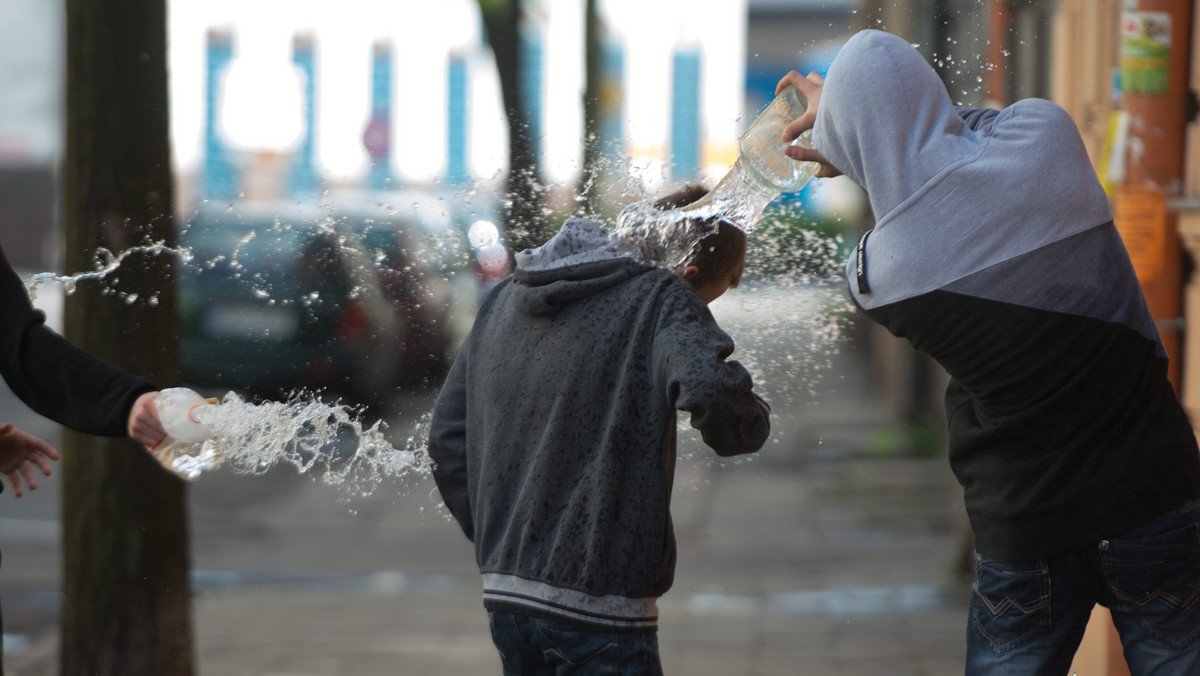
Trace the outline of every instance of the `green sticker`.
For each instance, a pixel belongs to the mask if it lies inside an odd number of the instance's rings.
[[[1168,87],[1168,70],[1170,50],[1171,16],[1168,12],[1125,12],[1122,17],[1120,61],[1121,77],[1121,91],[1126,93],[1165,94]]]

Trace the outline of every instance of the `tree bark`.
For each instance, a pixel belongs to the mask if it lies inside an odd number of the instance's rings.
[[[146,451],[127,439],[98,438],[64,430],[62,472],[64,592],[61,626],[61,674],[72,675],[140,674],[190,676],[194,673],[188,568],[188,542],[184,482],[159,468]],[[61,185],[65,272],[93,270],[101,247],[117,254],[133,247],[159,241],[174,245],[172,178],[169,145],[165,0],[67,0],[66,133]],[[137,254],[125,259],[116,272],[100,282],[83,282],[65,302],[65,336],[76,345],[113,364],[162,384],[178,379],[178,345],[172,260],[168,255]]]
[[[488,41],[493,51],[501,87],[504,107],[506,112],[510,154],[508,177],[508,188],[510,204],[506,219],[506,235],[511,249],[518,250],[542,244],[549,236],[543,214],[545,189],[542,184],[535,143],[531,135],[530,112],[524,103],[524,89],[520,75],[522,62],[520,44],[521,14],[521,0],[477,0]]]
[[[602,141],[599,136],[600,94],[602,67],[601,25],[597,7],[597,0],[586,0],[585,9],[585,78],[583,99],[584,131],[580,192],[585,210],[590,214],[596,214],[599,210],[598,183],[601,177],[601,168],[600,164]]]

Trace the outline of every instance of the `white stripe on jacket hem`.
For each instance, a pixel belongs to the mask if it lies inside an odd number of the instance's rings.
[[[502,574],[489,573],[483,575],[483,592],[485,606],[490,602],[523,608],[535,612],[593,625],[627,630],[631,629],[650,630],[657,627],[657,597],[631,598],[615,595],[596,596],[573,590]]]

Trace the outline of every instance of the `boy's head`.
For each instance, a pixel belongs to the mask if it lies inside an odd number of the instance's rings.
[[[681,274],[692,286],[706,303],[711,303],[728,289],[738,287],[743,274],[746,254],[746,236],[742,230],[722,219],[714,225],[711,219],[698,224],[702,229],[713,231],[698,242],[682,268]],[[702,185],[688,184],[655,202],[655,207],[661,210],[673,209],[689,205],[704,197],[708,192]]]

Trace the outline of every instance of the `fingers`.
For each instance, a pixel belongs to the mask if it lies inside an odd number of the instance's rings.
[[[20,471],[21,476],[24,478],[25,483],[31,491],[36,490],[38,486],[36,474],[34,470],[34,466],[31,463],[27,462],[22,464]]]
[[[39,467],[48,468],[49,464],[46,459],[58,461],[61,457],[59,452],[45,440],[22,431],[18,430],[23,446],[21,453],[23,461],[37,463]],[[46,471],[47,476],[50,471]]]
[[[0,472],[7,477],[17,498],[24,495],[24,485],[30,490],[37,490],[38,484],[36,472],[40,469],[44,475],[50,476],[52,472],[50,461],[60,459],[60,453],[45,441],[22,430],[13,428],[11,423],[0,426],[0,464]]]
[[[13,489],[15,497],[19,498],[23,496],[23,492],[21,483],[18,472],[10,472],[5,475],[8,479]]]
[[[31,454],[29,461],[37,465],[37,466],[45,476],[50,476],[52,473],[52,467],[48,459],[46,454]],[[53,456],[48,456],[55,460],[58,459],[56,451]],[[52,447],[50,450],[53,451]]]
[[[802,92],[808,98],[813,91],[818,91],[824,82],[823,76],[819,73],[815,71],[810,72],[807,76],[802,76],[799,72],[792,70],[787,73],[778,83],[775,92],[776,96],[789,86],[794,86]]]
[[[806,76],[802,76],[794,69],[782,78],[777,85],[776,91],[777,95],[789,86],[795,86],[807,100],[807,106],[804,114],[789,123],[783,132],[782,139],[785,143],[790,143],[800,136],[804,132],[814,127],[819,101],[824,82],[824,78],[817,72],[811,72]]]
[[[826,160],[819,152],[814,149],[796,145],[786,147],[784,152],[792,159],[798,161],[821,162]]]
[[[55,461],[60,460],[61,456],[57,450],[47,442],[37,437],[30,436],[28,441],[31,451],[28,455],[31,457],[36,458],[39,464],[46,463],[46,458]]]
[[[785,154],[792,159],[799,161],[815,162],[821,166],[815,176],[821,178],[830,178],[843,175],[843,173],[831,164],[818,150],[796,145],[798,146],[790,146],[785,149]]]
[[[142,395],[136,400],[130,411],[127,428],[128,434],[130,438],[146,446],[153,447],[162,441],[166,435],[161,423],[155,403],[157,392],[150,392]]]
[[[158,445],[167,435],[162,425],[155,401],[158,393],[152,392],[140,396],[134,408],[136,415],[136,435],[131,435],[136,440],[146,445]]]
[[[789,86],[795,86],[803,91],[802,87],[806,80],[797,70],[790,70],[777,84],[775,94],[777,95]]]
[[[783,135],[783,141],[790,144],[804,132],[812,128],[815,118],[815,114],[806,113],[789,124],[784,128]]]

